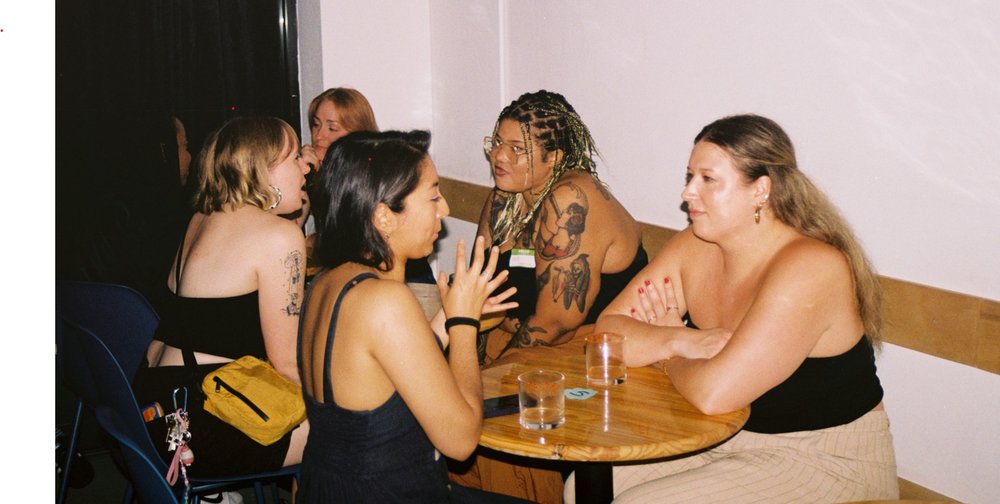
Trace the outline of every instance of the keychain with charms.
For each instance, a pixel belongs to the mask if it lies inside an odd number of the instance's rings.
[[[167,424],[167,438],[168,450],[175,452],[167,472],[166,478],[171,487],[177,482],[178,472],[183,476],[185,487],[183,502],[188,502],[190,484],[186,472],[186,467],[194,462],[194,456],[188,444],[192,437],[189,427],[189,421],[187,407],[187,390],[185,386],[173,390],[173,397],[174,411],[164,417]],[[177,393],[183,391],[183,399],[182,404],[178,406]]]

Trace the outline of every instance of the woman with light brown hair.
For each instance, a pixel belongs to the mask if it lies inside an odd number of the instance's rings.
[[[873,353],[881,339],[880,292],[877,276],[846,222],[834,207],[797,167],[793,145],[778,123],[754,114],[722,118],[706,126],[696,137],[688,165],[682,199],[691,225],[673,237],[600,316],[596,328],[625,334],[625,361],[632,367],[661,363],[677,390],[704,414],[720,414],[751,406],[749,419],[742,432],[712,450],[676,461],[613,468],[616,502],[676,502],[688,499],[705,502],[836,502],[898,498],[894,450]]]
[[[351,132],[360,131],[378,132],[378,127],[372,107],[364,95],[355,89],[342,87],[328,89],[314,98],[309,105],[308,114],[312,144],[304,146],[304,155],[309,156],[308,151],[314,151],[317,158],[313,169],[318,170],[330,145],[335,141]]]
[[[309,429],[306,422],[273,444],[264,446],[204,410],[200,383],[209,372],[248,354],[267,361],[282,375],[298,384],[296,337],[304,290],[305,266],[305,239],[294,223],[280,216],[300,208],[307,167],[300,157],[297,135],[287,123],[274,117],[243,117],[230,120],[209,136],[199,156],[194,212],[178,247],[172,269],[162,285],[167,292],[159,327],[149,352],[150,367],[140,370],[133,384],[139,404],[172,405],[174,389],[187,386],[187,406],[192,437],[189,446],[198,459],[188,470],[192,475],[225,476],[268,471],[299,462]],[[166,449],[166,423],[159,421],[147,424],[160,452],[168,462],[172,454]]]

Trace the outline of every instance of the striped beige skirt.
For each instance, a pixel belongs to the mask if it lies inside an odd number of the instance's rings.
[[[721,446],[697,455],[667,462],[613,467],[615,503],[689,502],[738,503],[822,502],[827,503],[867,500],[898,499],[898,487],[895,458],[888,418],[884,410],[875,410],[848,424],[820,430],[775,434],[762,434],[742,431]],[[574,473],[565,484],[564,498],[567,503],[574,503]]]

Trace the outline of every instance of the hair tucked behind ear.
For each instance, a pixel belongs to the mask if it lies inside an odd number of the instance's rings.
[[[318,231],[317,235],[316,256],[321,265],[331,268],[347,262],[355,262],[387,271],[393,268],[392,252],[384,238],[375,227],[373,218],[376,207],[380,202],[396,213],[404,211],[404,199],[417,187],[420,176],[419,166],[427,156],[431,135],[428,131],[388,132],[357,132],[346,135],[331,146],[319,175],[312,203]]]
[[[501,121],[509,119],[520,123],[525,145],[528,146],[529,166],[534,155],[532,137],[541,147],[541,160],[547,161],[549,155],[558,150],[562,152],[562,156],[554,166],[550,178],[535,197],[532,207],[525,212],[522,194],[502,194],[504,205],[491,231],[495,243],[502,243],[519,235],[533,218],[538,208],[555,183],[568,171],[574,170],[585,171],[597,178],[595,157],[600,156],[589,130],[575,110],[561,94],[542,90],[534,93],[525,93],[502,110],[496,122],[493,133],[496,137]]]
[[[850,227],[827,197],[798,169],[793,146],[788,136],[775,121],[756,115],[737,115],[720,119],[704,127],[696,137],[694,142],[705,141],[723,148],[742,171],[745,181],[750,182],[767,175],[771,181],[771,189],[767,205],[778,220],[794,228],[803,234],[834,246],[844,254],[851,268],[857,302],[868,338],[878,347],[881,340],[881,309],[882,293],[877,274]]]

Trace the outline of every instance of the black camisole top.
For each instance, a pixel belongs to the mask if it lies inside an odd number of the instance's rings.
[[[197,352],[234,359],[250,354],[263,360],[267,358],[260,318],[258,290],[238,296],[219,298],[192,298],[179,296],[165,287],[167,291],[160,322],[155,338],[171,346],[186,351]],[[180,291],[182,262],[181,258],[184,242],[182,237],[177,256],[175,279],[176,290]]]
[[[744,430],[761,433],[779,433],[821,429],[846,424],[861,417],[880,403],[883,396],[883,390],[877,377],[873,348],[867,337],[862,337],[854,347],[840,355],[821,358],[807,358],[790,377],[751,403],[751,414]]]
[[[336,301],[330,321],[325,347],[323,373],[323,402],[319,402],[303,387],[303,391],[310,428],[308,439],[302,458],[298,500],[307,503],[380,503],[399,502],[442,503],[450,500],[450,490],[444,458],[437,452],[424,431],[398,392],[394,392],[385,403],[369,411],[348,410],[336,404],[330,379],[330,367],[337,324],[344,295],[358,283],[376,276],[364,272],[345,284]],[[300,374],[303,378],[313,371],[302,358],[303,340],[300,320],[298,355]]]

